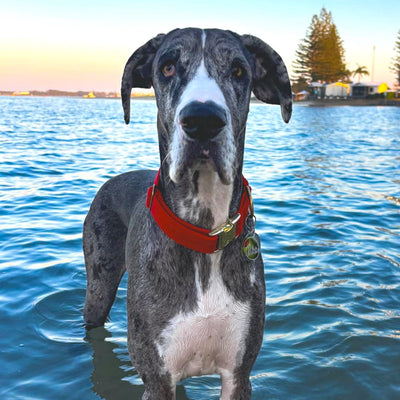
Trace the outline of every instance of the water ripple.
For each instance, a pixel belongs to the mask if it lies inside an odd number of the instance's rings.
[[[295,108],[292,123],[283,125],[277,107],[252,103],[248,122],[244,173],[252,185],[265,265],[267,292],[266,323],[263,346],[252,373],[253,399],[400,399],[400,280],[399,216],[400,182],[400,108],[368,107]],[[67,392],[71,398],[116,400],[126,398],[139,399],[144,391],[141,382],[130,362],[126,341],[126,276],[123,280],[106,326],[86,334],[83,328],[82,311],[85,293],[85,272],[81,248],[82,223],[96,191],[111,176],[137,168],[157,168],[159,161],[156,127],[156,107],[153,101],[133,101],[131,126],[124,126],[120,104],[113,100],[14,98],[2,97],[0,101],[0,257],[0,305],[2,330],[0,359],[7,368],[7,379],[0,382],[2,398],[54,399]],[[186,379],[178,388],[177,399],[219,398],[220,383],[216,376]]]

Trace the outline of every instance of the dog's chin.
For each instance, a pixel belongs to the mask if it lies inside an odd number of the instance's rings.
[[[177,184],[185,178],[185,175],[192,175],[196,171],[207,173],[213,172],[218,174],[218,176],[222,184],[229,185],[232,183],[232,174],[227,167],[223,165],[223,162],[217,154],[209,154],[212,152],[204,151],[200,155],[194,156],[194,155],[186,157],[174,168],[170,168],[170,177],[173,182]]]
[[[212,172],[217,173],[220,180],[222,184],[226,185],[230,185],[232,181],[231,173],[230,175],[225,167],[224,169],[221,165],[216,164],[214,160],[210,158],[200,158],[202,159],[195,160],[190,168],[191,171],[197,171],[206,173]]]

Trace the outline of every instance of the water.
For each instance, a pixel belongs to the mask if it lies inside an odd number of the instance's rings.
[[[253,399],[379,399],[400,399],[400,108],[370,107],[295,108],[293,118],[289,125],[282,123],[278,107],[253,104],[249,115],[244,171],[253,188],[259,233],[262,239],[267,288],[267,319],[263,346],[252,373]],[[154,101],[135,101],[132,107],[132,123],[127,128],[123,123],[120,101],[50,98],[4,98],[0,100],[0,353],[0,399],[11,399],[140,399],[144,389],[129,359],[126,341],[126,277],[122,283],[106,327],[91,331],[86,338],[82,318],[85,290],[85,273],[81,248],[82,223],[92,199],[103,182],[116,174],[139,168],[158,168]],[[188,378],[178,389],[178,399],[218,399],[219,379],[215,377]]]

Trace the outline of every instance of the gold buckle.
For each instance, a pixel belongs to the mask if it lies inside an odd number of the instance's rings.
[[[250,217],[254,217],[254,207],[253,200],[250,187],[248,186],[246,186],[246,188],[249,199],[250,205],[249,203],[250,211]]]
[[[151,211],[153,200],[155,192],[156,186],[157,185],[153,184],[152,189],[151,197],[150,199],[149,210]]]
[[[229,219],[224,223],[220,225],[210,232],[208,236],[218,236],[218,249],[216,250],[221,250],[225,247],[232,241],[235,239],[236,231],[236,224],[240,218],[242,214],[238,213],[233,216],[233,217]]]

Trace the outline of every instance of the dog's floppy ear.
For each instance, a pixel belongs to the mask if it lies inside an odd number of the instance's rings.
[[[122,79],[121,88],[121,95],[124,112],[124,119],[127,125],[129,124],[130,118],[130,103],[131,91],[133,87],[146,88],[150,88],[152,85],[152,66],[155,55],[164,38],[165,34],[160,34],[155,37],[139,48],[133,53],[126,63]]]
[[[276,52],[268,45],[258,38],[250,35],[243,35],[241,38],[242,42],[254,60],[253,83],[253,93],[258,99],[266,103],[275,104],[280,104],[282,117],[286,124],[290,120],[292,112],[292,92],[290,82],[285,64],[277,52]]]

